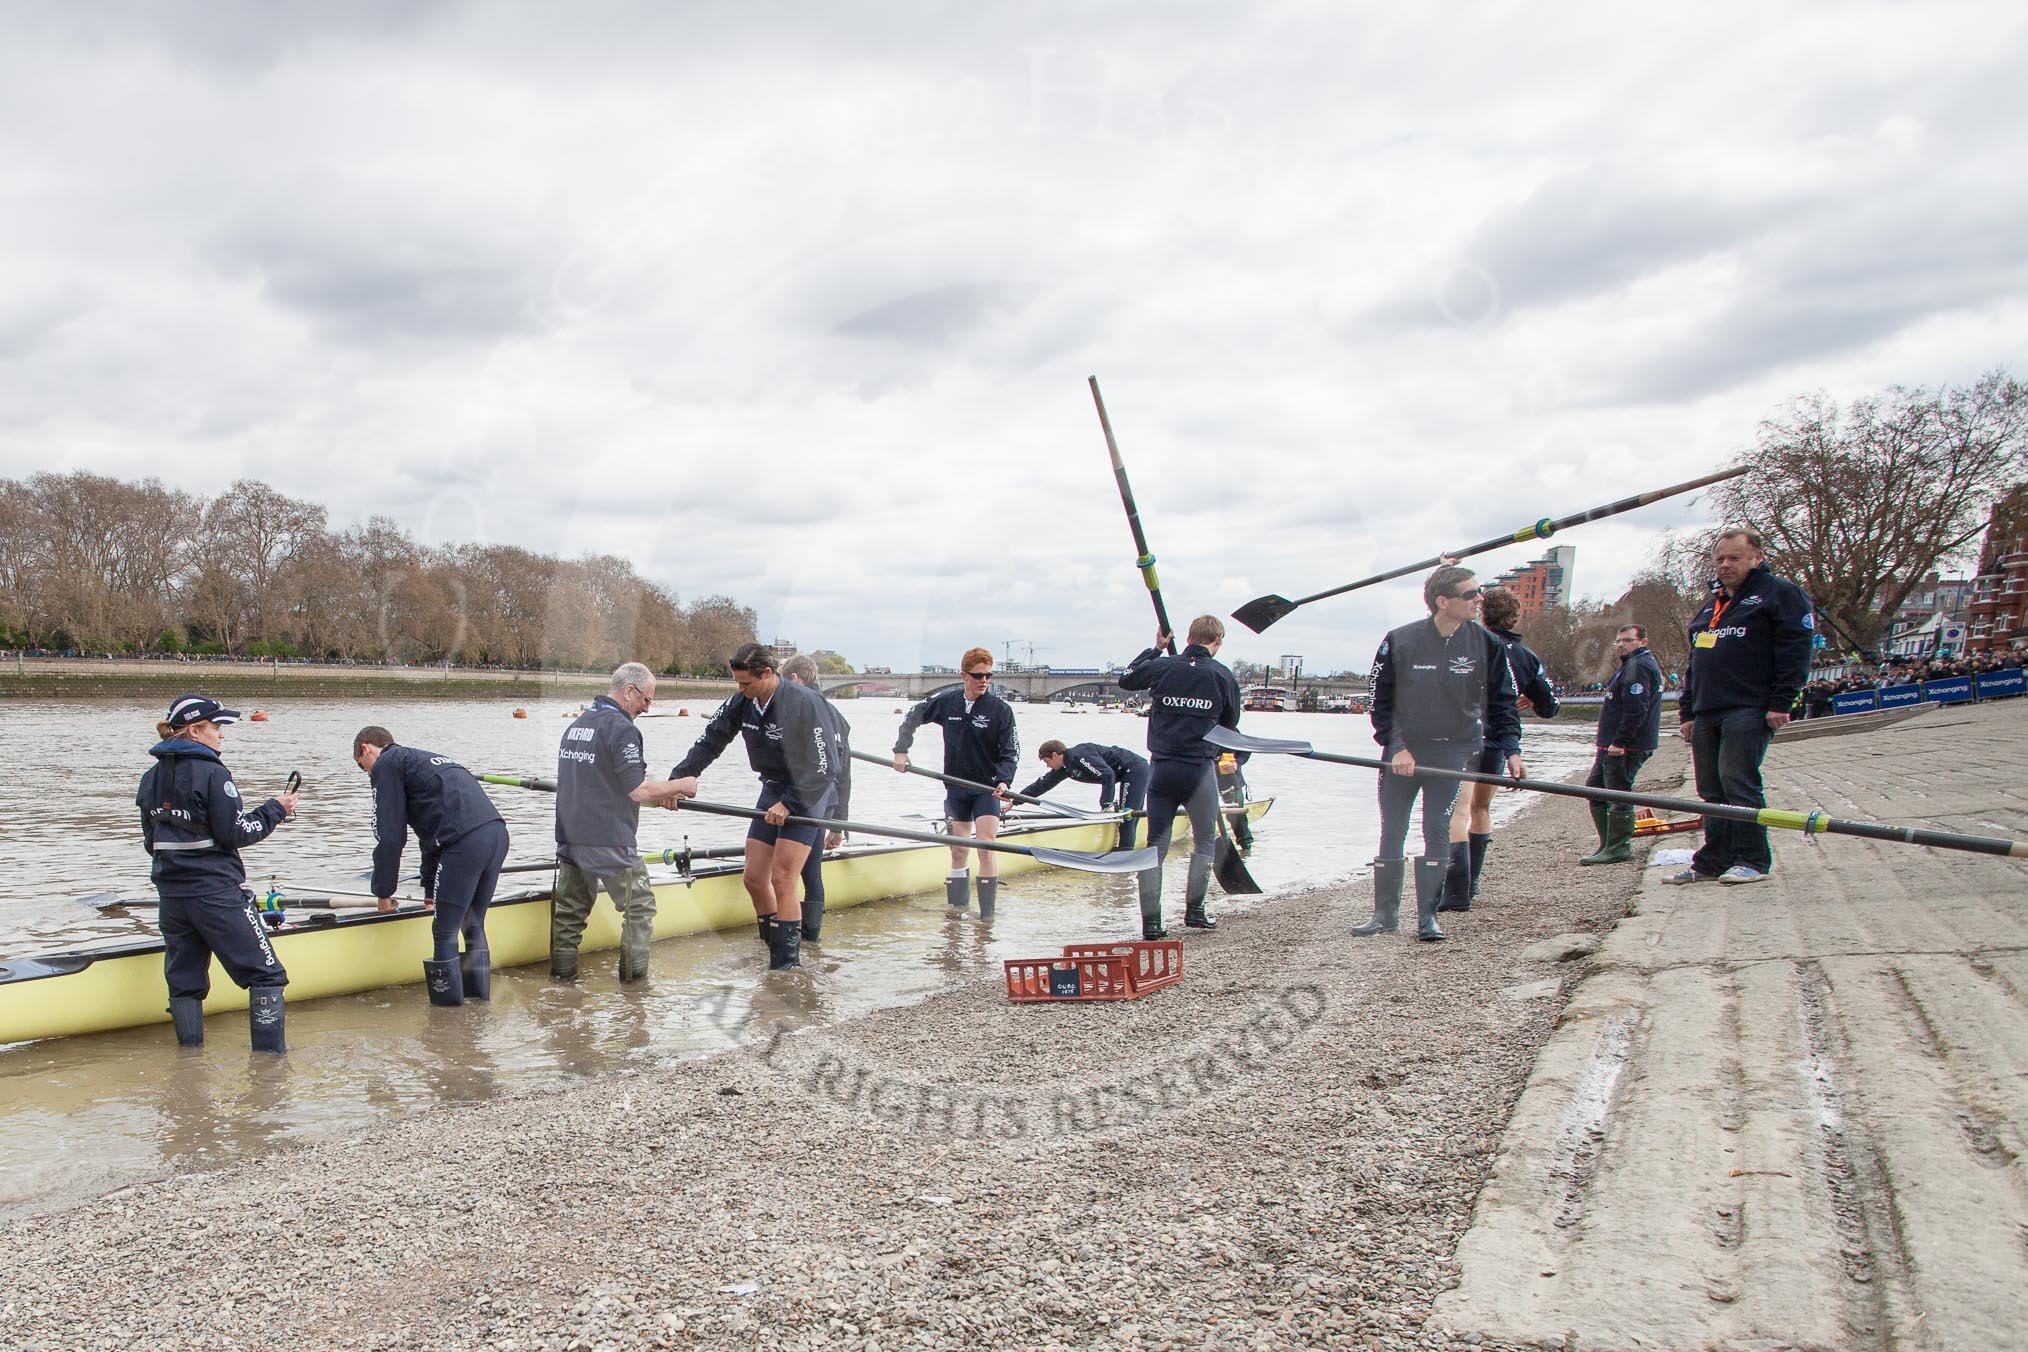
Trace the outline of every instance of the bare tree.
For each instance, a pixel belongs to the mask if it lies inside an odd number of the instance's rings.
[[[1991,501],[2028,472],[2028,391],[2003,370],[1993,370],[1968,387],[1896,388],[1840,406],[1822,393],[1803,396],[1761,426],[1755,451],[1741,458],[1753,471],[1714,488],[1714,502],[1731,518],[1761,530],[1773,570],[1801,584],[1832,626],[1864,652],[1877,652],[1881,635],[1925,576],[1960,555],[1981,533]]]

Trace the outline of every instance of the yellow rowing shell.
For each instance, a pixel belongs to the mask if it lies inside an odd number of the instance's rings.
[[[161,941],[151,939],[0,961],[0,1045],[167,1022]],[[423,960],[432,953],[431,912],[412,906],[392,913],[322,914],[276,931],[270,938],[288,973],[291,1001],[420,982]],[[949,868],[946,847],[939,844],[854,849],[829,855],[823,866],[828,912],[872,900],[940,888]],[[754,913],[736,862],[685,877],[653,875],[658,904],[653,934],[656,940],[751,924]],[[494,965],[507,968],[548,960],[551,904],[545,893],[498,900],[488,912],[487,935]],[[1059,824],[1011,824],[1001,835],[1012,844],[1100,853],[1117,844],[1117,818]],[[608,901],[597,903],[581,944],[587,951],[618,947],[620,920]],[[214,960],[206,1013],[245,1009],[248,997]],[[1025,872],[1045,866],[1025,855],[1001,854],[1002,874]],[[1250,818],[1264,816],[1273,799],[1248,804]],[[1178,842],[1189,837],[1188,819],[1179,814],[1175,832]]]

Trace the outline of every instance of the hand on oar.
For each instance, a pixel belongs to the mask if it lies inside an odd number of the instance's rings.
[[[1729,805],[1463,771],[1418,767],[1412,772],[1419,776],[1496,785],[1611,804],[1666,810],[1815,834],[1826,833],[2003,856],[2028,857],[2028,842],[1833,817],[1823,813]],[[1318,751],[1307,741],[1255,737],[1216,726],[1204,738],[1221,748],[1267,754],[1288,754],[1325,762],[1385,771],[1392,768],[1390,762]]]
[[[1551,537],[1556,531],[1609,517],[1749,472],[1750,466],[1739,466],[1554,520],[1545,518],[1503,535],[1466,548],[1444,552],[1432,558],[1407,565],[1291,601],[1274,593],[1258,597],[1233,612],[1234,618],[1258,634],[1302,606],[1412,573],[1426,570],[1507,545]]]

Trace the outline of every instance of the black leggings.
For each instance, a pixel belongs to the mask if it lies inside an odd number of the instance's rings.
[[[1423,858],[1438,859],[1448,858],[1451,815],[1462,781],[1431,777],[1405,777],[1389,771],[1380,772],[1378,792],[1381,821],[1379,859],[1388,860],[1403,858],[1410,812],[1418,794],[1421,798]],[[1480,746],[1448,743],[1410,743],[1407,747],[1419,768],[1464,771],[1477,759]]]
[[[1216,854],[1218,801],[1213,764],[1208,761],[1177,761],[1157,759],[1153,764],[1147,800],[1149,829],[1148,841],[1165,860],[1179,807],[1186,811],[1192,827],[1192,854],[1210,859]]]
[[[494,821],[469,832],[446,847],[440,859],[435,910],[432,925],[435,961],[458,958],[458,935],[464,934],[466,952],[487,952],[484,923],[510,843],[505,823]]]

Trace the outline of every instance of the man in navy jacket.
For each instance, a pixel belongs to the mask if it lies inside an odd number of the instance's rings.
[[[1659,745],[1662,674],[1647,645],[1644,626],[1632,624],[1620,627],[1614,643],[1619,665],[1605,686],[1595,741],[1595,760],[1586,782],[1588,786],[1630,792],[1641,768]],[[1584,866],[1630,861],[1636,811],[1629,806],[1592,803],[1591,812],[1598,839],[1598,850],[1578,860]]]
[[[1773,733],[1785,724],[1807,675],[1815,628],[1812,604],[1799,588],[1767,570],[1761,534],[1747,526],[1724,528],[1712,552],[1716,581],[1710,598],[1689,627],[1691,645],[1680,705],[1681,734],[1691,742],[1698,794],[1705,802],[1765,808],[1761,764]],[[1765,880],[1773,864],[1765,826],[1706,817],[1704,843],[1687,868],[1665,880],[1680,885],[1714,880],[1741,885]]]
[[[943,735],[945,775],[992,787],[973,790],[950,785],[943,804],[951,835],[996,839],[1002,810],[998,792],[1008,789],[1015,777],[1019,745],[1015,715],[1008,704],[990,692],[994,662],[989,650],[974,646],[961,656],[962,685],[933,695],[912,707],[904,718],[893,748],[895,770],[905,774],[916,729],[926,723],[937,723]],[[992,851],[979,851],[977,890],[981,917],[992,917],[997,902],[999,855]],[[968,848],[954,845],[946,883],[948,905],[962,910],[969,901]]]

